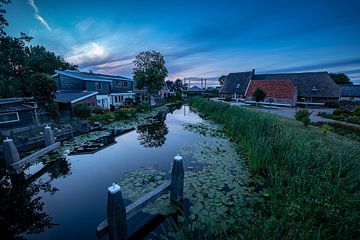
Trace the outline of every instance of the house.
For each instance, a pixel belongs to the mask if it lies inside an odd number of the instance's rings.
[[[39,124],[39,121],[37,111],[38,107],[36,101],[32,98],[8,98],[6,99],[0,99],[0,129],[3,130],[22,127]]]
[[[255,101],[253,94],[257,88],[262,90],[267,94],[263,102],[267,102],[282,105],[295,106],[297,101],[297,90],[295,86],[291,80],[271,80],[273,81],[265,80],[251,80],[249,85],[246,91],[246,101]]]
[[[269,80],[267,81],[291,80],[296,87],[297,91],[297,104],[322,104],[328,101],[338,101],[340,96],[340,89],[327,72],[308,72],[304,73],[295,73],[273,74],[255,74],[252,78],[252,80]]]
[[[230,73],[226,78],[223,85],[220,90],[220,97],[244,100],[244,97],[251,81],[268,81],[266,82],[260,83],[268,86],[269,82],[277,86],[271,90],[272,95],[281,96],[280,92],[282,88],[278,85],[283,83],[288,86],[284,88],[290,87],[288,80],[291,81],[297,92],[297,104],[322,104],[328,101],[338,101],[340,94],[340,89],[327,72],[318,72],[296,73],[265,74],[255,74],[255,69],[251,72]],[[278,92],[275,95],[274,89]],[[250,93],[246,96],[250,98]]]
[[[340,102],[341,101],[356,102],[360,102],[360,85],[345,84],[343,85],[339,85],[341,90]]]
[[[167,81],[166,81],[164,86],[163,87],[159,92],[160,99],[161,98],[167,98],[167,97],[176,95],[176,92],[180,92],[181,91],[175,84],[175,83],[169,80]]]
[[[60,114],[62,118],[74,117],[74,106],[82,104],[83,105],[87,105],[93,108],[97,107],[97,102],[96,95],[99,93],[96,91],[87,91],[87,90],[79,92],[80,91],[71,91],[67,90],[69,91],[58,91],[56,92],[56,96],[55,98],[58,105]]]
[[[134,87],[134,82],[132,79],[119,76],[116,76],[92,73],[75,71],[71,70],[66,70],[64,71],[56,71],[55,70],[56,74],[52,76],[55,77],[58,91],[69,91],[74,93],[76,92],[80,93],[85,91],[92,92],[96,91],[97,92],[96,96],[97,106],[102,108],[109,109],[111,105],[118,106],[122,106],[128,98],[132,100],[135,98]]]
[[[228,99],[244,99],[246,91],[246,90],[251,80],[251,79],[255,72],[255,70],[248,72],[243,72],[231,73],[225,77],[224,83],[220,89],[219,94],[220,97]]]

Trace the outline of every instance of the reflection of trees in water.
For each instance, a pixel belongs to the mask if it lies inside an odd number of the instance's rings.
[[[164,121],[153,121],[155,122],[149,124],[138,126],[137,131],[138,135],[138,139],[140,142],[140,144],[146,147],[153,148],[161,147],[165,142],[166,140],[166,135],[168,134],[168,130],[167,126]]]
[[[50,180],[44,182],[40,181],[34,182],[27,182],[16,186],[12,186],[9,175],[0,175],[0,235],[2,239],[25,239],[20,235],[25,234],[38,234],[56,225],[52,223],[52,219],[43,209],[44,204],[39,193],[44,192],[54,194],[58,189],[51,186],[51,181],[56,178],[69,174],[70,170],[70,164],[65,160],[57,160],[49,171]]]

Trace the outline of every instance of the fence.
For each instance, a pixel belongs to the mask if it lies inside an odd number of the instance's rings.
[[[127,222],[141,210],[145,206],[160,196],[169,191],[170,191],[170,201],[174,203],[181,204],[183,199],[184,177],[184,170],[181,156],[177,155],[174,159],[171,174],[171,181],[167,181],[149,193],[145,195],[136,201],[125,207],[120,186],[114,183],[108,189],[107,215],[107,219],[100,223],[96,230],[99,239],[109,233],[110,240],[123,240],[128,239]]]

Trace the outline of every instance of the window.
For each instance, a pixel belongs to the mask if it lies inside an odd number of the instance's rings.
[[[240,88],[240,84],[237,84],[236,88]]]
[[[95,89],[98,90],[102,90],[102,87],[101,82],[95,82]]]
[[[128,83],[127,81],[124,81],[124,87],[127,87]]]
[[[19,121],[19,116],[17,112],[12,112],[14,113],[8,113],[0,114],[0,124],[14,122]]]

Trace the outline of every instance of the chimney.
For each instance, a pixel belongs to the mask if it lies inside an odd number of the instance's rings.
[[[252,75],[255,75],[255,69],[252,69]]]

